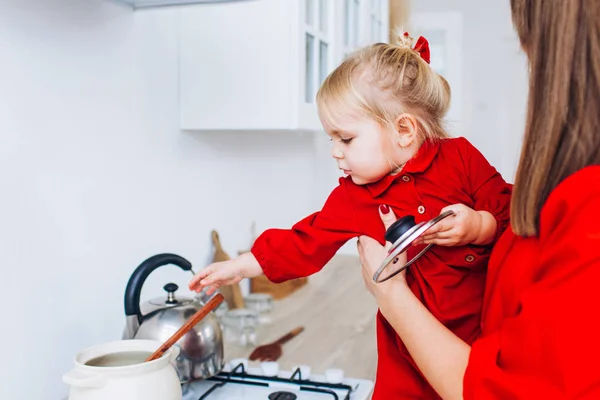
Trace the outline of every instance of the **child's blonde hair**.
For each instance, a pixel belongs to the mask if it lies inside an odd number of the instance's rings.
[[[441,76],[437,74],[412,46],[413,39],[407,35],[396,34],[397,44],[378,43],[358,50],[345,59],[325,80],[317,94],[317,104],[321,121],[336,129],[339,125],[335,122],[341,117],[355,115],[360,112],[376,121],[385,127],[395,131],[396,118],[403,113],[411,114],[417,119],[420,132],[426,139],[441,139],[449,136],[443,126],[443,119],[449,107],[451,95],[448,82]]]

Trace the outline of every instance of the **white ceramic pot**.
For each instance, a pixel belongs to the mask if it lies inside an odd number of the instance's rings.
[[[111,342],[94,346],[83,350],[74,357],[75,368],[63,375],[63,381],[70,386],[69,400],[182,400],[182,391],[179,378],[171,362],[179,355],[179,348],[175,346],[170,349],[160,358],[154,361],[122,366],[90,366],[84,364],[98,357],[117,353],[143,351],[151,353],[161,345],[158,341],[133,339]]]

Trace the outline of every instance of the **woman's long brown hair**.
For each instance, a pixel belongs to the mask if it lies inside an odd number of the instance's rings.
[[[516,176],[511,205],[511,223],[514,233],[523,236],[538,236],[540,212],[550,193],[568,176],[587,166],[600,164],[600,0],[511,0],[513,21],[523,48],[529,58],[530,70],[528,105],[524,141]],[[589,185],[599,185],[600,182],[590,182]]]

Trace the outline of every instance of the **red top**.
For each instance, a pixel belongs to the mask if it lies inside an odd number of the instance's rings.
[[[413,215],[417,223],[433,219],[445,206],[462,203],[476,210],[489,211],[498,220],[497,238],[508,225],[511,188],[476,148],[463,138],[454,138],[432,143],[426,142],[399,174],[386,176],[376,183],[361,186],[354,184],[350,178],[341,178],[339,186],[334,189],[321,210],[296,223],[291,229],[269,229],[258,237],[251,250],[270,280],[277,282],[310,275],[320,270],[346,241],[360,235],[367,235],[383,243],[385,231],[378,212],[379,205],[388,204],[398,217]],[[487,263],[491,247],[469,245],[457,247],[434,246],[407,270],[407,280],[414,293],[437,318],[465,341],[471,343],[479,333],[480,315],[484,291]],[[436,398],[433,391],[417,370],[396,333],[382,316],[378,313],[378,368],[374,399],[397,398],[413,394],[425,398]],[[411,247],[408,251],[409,259],[423,249],[423,245]]]
[[[567,178],[551,194],[541,212],[539,237],[525,238],[517,236],[509,229],[498,242],[491,258],[482,319],[482,336],[473,345],[464,382],[464,399],[600,399],[600,312],[600,165],[583,169]]]

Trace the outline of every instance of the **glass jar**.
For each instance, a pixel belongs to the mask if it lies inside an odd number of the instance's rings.
[[[224,336],[226,341],[235,343],[241,346],[245,346],[256,345],[256,329],[259,323],[259,317],[258,312],[244,308],[239,308],[226,311],[221,320],[223,326]]]
[[[257,312],[259,316],[259,324],[268,324],[272,321],[268,314],[270,313],[273,308],[273,299],[272,295],[265,293],[249,293],[245,298],[245,307],[248,309],[253,310]]]

